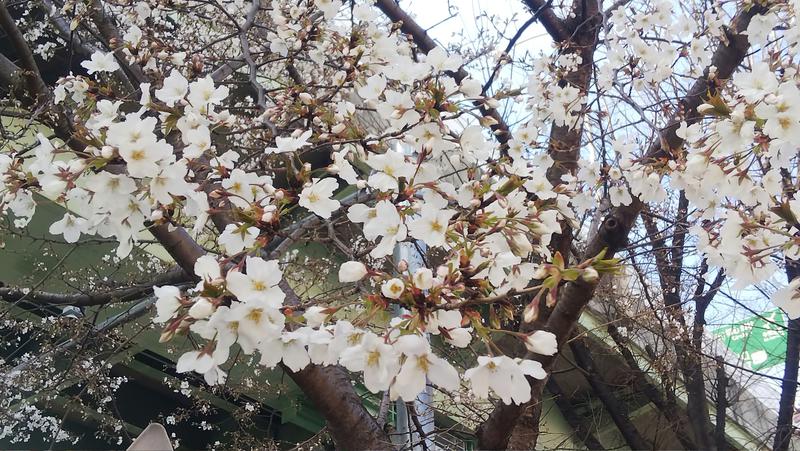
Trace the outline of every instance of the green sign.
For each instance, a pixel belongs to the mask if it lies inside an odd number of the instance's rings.
[[[765,313],[760,317],[754,317],[739,323],[729,326],[721,327],[713,332],[731,351],[741,355],[744,362],[753,370],[759,370],[767,368],[783,363],[785,359],[786,347],[785,317],[781,310],[777,309]]]

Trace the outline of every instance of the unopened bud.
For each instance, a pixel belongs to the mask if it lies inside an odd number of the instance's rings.
[[[166,330],[162,332],[159,338],[159,343],[164,343],[169,341],[173,338],[175,334],[175,330],[169,329],[171,330]]]
[[[587,267],[583,272],[581,276],[583,280],[587,282],[592,283],[598,280],[599,276],[599,274],[595,268],[591,267]]]
[[[155,210],[151,212],[150,216],[150,220],[154,222],[157,222],[163,219],[163,212],[160,210]]]
[[[526,306],[523,312],[523,321],[526,323],[532,323],[537,319],[538,315],[538,298],[536,298]]]
[[[488,116],[483,116],[479,121],[482,126],[486,127],[490,127],[498,124],[497,120],[493,118]]]
[[[104,146],[101,150],[101,156],[106,159],[110,159],[113,157],[114,153],[114,148],[110,146]]]
[[[206,299],[201,297],[191,307],[188,312],[189,316],[195,319],[204,319],[208,317],[213,313],[215,309],[213,304]]]
[[[310,94],[303,92],[305,93],[300,93],[298,96],[303,103],[309,105],[313,102],[314,98]]]
[[[708,114],[714,111],[715,107],[714,106],[707,103],[703,103],[697,107],[697,111],[698,113],[703,115]]]
[[[772,93],[769,93],[764,99],[765,103],[773,105],[779,102],[780,98],[776,95]]]

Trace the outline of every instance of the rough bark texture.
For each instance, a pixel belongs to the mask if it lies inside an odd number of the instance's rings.
[[[528,403],[523,405],[521,410],[518,415],[517,424],[509,440],[508,448],[512,450],[525,450],[530,449],[530,443],[538,437],[540,419],[542,412],[542,402],[536,403]]]
[[[304,392],[314,404],[317,410],[325,417],[328,429],[336,444],[337,449],[353,451],[387,449],[394,447],[375,419],[362,405],[362,401],[354,390],[350,380],[344,369],[337,366],[323,367],[311,365],[301,371],[294,373],[286,370],[295,383],[302,388]],[[325,389],[315,389],[322,386]],[[361,408],[352,408],[357,405]]]

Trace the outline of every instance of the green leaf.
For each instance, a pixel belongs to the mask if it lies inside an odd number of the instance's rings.
[[[571,268],[565,270],[561,272],[561,276],[564,280],[571,281],[577,280],[581,273],[578,269]]]

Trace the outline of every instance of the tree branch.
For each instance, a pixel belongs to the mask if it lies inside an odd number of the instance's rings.
[[[145,283],[103,292],[84,294],[80,293],[74,294],[69,294],[35,291],[27,291],[15,288],[5,287],[0,288],[0,298],[8,302],[17,302],[22,300],[38,304],[57,305],[69,305],[81,307],[100,305],[104,305],[115,302],[125,302],[137,300],[152,292],[153,286],[164,285],[175,285],[190,281],[191,277],[185,273],[182,269],[178,268],[156,276],[151,280]]]
[[[725,451],[729,448],[725,433],[727,398],[727,387],[728,381],[725,369],[724,361],[718,355],[717,359],[716,378],[717,389],[716,394],[716,412],[715,421],[716,423],[714,432],[715,444],[718,451]]]
[[[540,8],[544,8],[541,16],[540,21],[547,32],[555,42],[560,43],[569,39],[572,33],[567,28],[562,20],[555,13],[549,3],[541,0],[523,0],[526,6],[530,9],[532,13],[540,10]]]
[[[634,450],[643,450],[652,448],[648,442],[643,438],[631,421],[626,407],[619,400],[609,388],[608,384],[597,370],[594,361],[589,350],[581,340],[570,341],[570,348],[579,367],[584,370],[583,374],[597,396],[600,400],[624,438],[628,446]]]
[[[34,104],[37,105],[42,102],[47,98],[49,91],[44,82],[31,50],[9,11],[6,2],[2,1],[0,4],[0,26],[7,34],[14,48],[20,56],[21,68],[24,69],[23,76],[27,82],[29,91],[34,99]]]
[[[546,388],[553,396],[553,400],[567,422],[578,437],[589,450],[605,450],[605,449],[591,430],[581,419],[576,412],[575,407],[564,392],[554,377],[550,377],[546,384]]]
[[[697,449],[697,447],[686,432],[686,427],[685,422],[679,413],[675,404],[667,401],[657,387],[649,381],[647,375],[640,367],[635,357],[627,346],[625,339],[614,324],[609,324],[607,328],[609,335],[615,343],[621,354],[633,373],[636,386],[638,390],[645,394],[648,398],[664,416],[670,424],[670,426],[678,439],[686,449]]]
[[[781,392],[775,437],[773,444],[773,451],[787,451],[791,442],[791,438],[794,432],[793,417],[795,410],[795,404],[798,382],[798,371],[800,367],[800,318],[788,321],[787,343],[783,379],[781,385]],[[786,270],[787,278],[790,282],[800,276],[800,261],[786,259]]]
[[[527,28],[539,19],[540,15],[544,12],[545,8],[549,8],[553,0],[549,0],[535,11],[529,19],[525,22],[523,24],[509,41],[502,55],[506,55],[510,53]],[[489,88],[492,84],[503,64],[503,59],[501,55],[492,72],[487,80],[484,84],[481,91],[481,95],[486,95]]]
[[[115,50],[114,46],[119,45],[123,42],[121,33],[113,22],[111,17],[106,14],[101,0],[92,0],[88,10],[90,17],[108,46],[113,51]],[[133,90],[138,89],[139,84],[147,82],[147,78],[142,69],[137,63],[129,64],[123,56],[118,56],[114,55],[126,74],[130,74],[134,80],[122,80],[128,84],[128,88]]]

